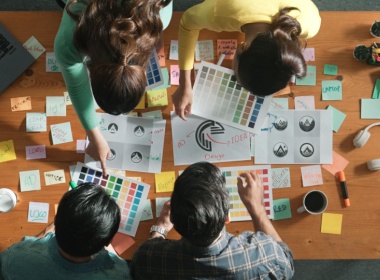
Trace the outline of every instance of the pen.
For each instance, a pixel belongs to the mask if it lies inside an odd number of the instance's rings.
[[[72,180],[70,180],[69,184],[72,189],[78,188],[77,187],[76,183]]]
[[[346,207],[350,206],[349,195],[348,197],[348,192],[347,188],[345,175],[343,171],[339,171],[338,174],[342,191],[344,202],[344,203]]]

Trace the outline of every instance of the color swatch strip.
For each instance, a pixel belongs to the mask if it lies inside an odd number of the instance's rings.
[[[154,88],[163,84],[164,84],[164,80],[162,72],[160,67],[159,62],[158,56],[156,50],[154,49],[151,56],[149,60],[149,63],[146,69],[147,82],[146,87],[146,91]]]
[[[77,163],[72,179],[78,185],[84,182],[91,182],[100,185],[116,202],[120,208],[121,212],[121,220],[119,228],[119,232],[121,232],[133,236],[135,236],[143,210],[145,201],[149,193],[150,185],[129,179],[129,178],[114,174],[109,174],[106,178],[101,171],[88,167],[81,163]]]

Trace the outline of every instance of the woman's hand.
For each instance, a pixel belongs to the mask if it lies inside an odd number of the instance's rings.
[[[89,139],[89,143],[87,147],[85,152],[95,160],[100,162],[102,171],[104,176],[108,175],[107,174],[106,165],[106,159],[111,156],[110,155],[110,149],[108,144],[101,133],[100,132],[98,127],[95,128],[91,130],[87,130],[87,134]]]
[[[180,70],[180,79],[178,88],[172,96],[172,100],[174,105],[176,114],[184,120],[186,120],[186,119],[185,115],[190,114],[191,114],[192,96],[191,74],[191,70]]]

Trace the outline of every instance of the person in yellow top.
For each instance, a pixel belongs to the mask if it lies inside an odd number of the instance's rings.
[[[301,52],[303,46],[299,38],[310,38],[316,35],[320,29],[321,20],[318,9],[311,0],[235,0],[231,1],[217,0],[205,0],[205,1],[186,10],[181,19],[178,38],[179,44],[179,56],[180,78],[179,86],[173,96],[173,101],[176,112],[182,119],[186,120],[185,114],[191,114],[192,94],[191,76],[194,60],[194,52],[200,30],[205,29],[217,32],[225,31],[230,32],[239,31],[245,33],[245,40],[237,48],[232,65],[238,82],[251,93],[260,96],[266,96],[274,93],[284,88],[292,76],[300,78],[306,76],[306,63]]]

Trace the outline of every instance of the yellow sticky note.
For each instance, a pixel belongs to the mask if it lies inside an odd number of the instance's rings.
[[[163,172],[159,174],[155,174],[155,180],[156,192],[169,192],[173,191],[174,187],[175,177],[175,173],[174,171],[171,171],[167,172]]]
[[[6,140],[8,141],[4,141],[0,142],[0,162],[4,162],[16,159],[16,156],[14,147],[13,140]]]
[[[147,91],[148,105],[148,107],[161,106],[167,106],[168,104],[167,90],[166,88],[162,88],[164,89],[152,90]]]
[[[145,109],[145,92],[144,94],[137,106],[136,105],[135,109]]]
[[[343,216],[342,214],[324,213],[323,212],[322,216],[321,233],[336,234],[341,234],[342,220]]]

